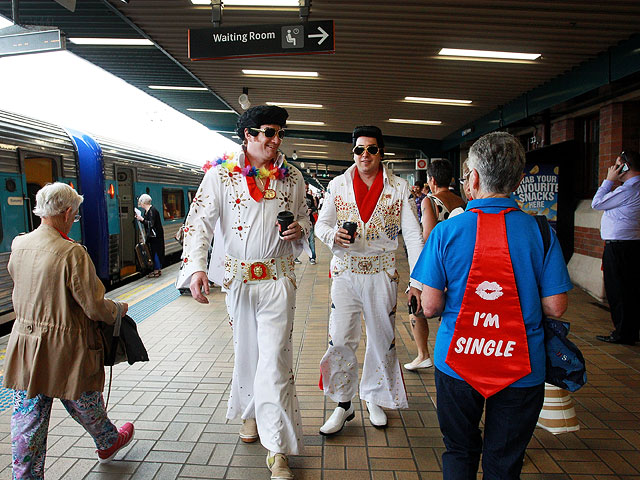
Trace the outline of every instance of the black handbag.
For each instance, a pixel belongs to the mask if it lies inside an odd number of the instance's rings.
[[[118,331],[118,325],[109,325],[102,322],[100,330],[103,338],[104,354],[104,366],[112,366],[125,361],[131,364],[142,361],[149,361],[148,353],[138,333],[135,321],[130,316],[126,315],[121,320]]]
[[[543,315],[544,338],[546,358],[546,371],[545,382],[558,387],[574,392],[586,384],[587,380],[585,360],[579,348],[568,339],[569,323]],[[542,236],[545,258],[550,246],[550,237],[549,226],[546,216],[536,214],[535,218]]]

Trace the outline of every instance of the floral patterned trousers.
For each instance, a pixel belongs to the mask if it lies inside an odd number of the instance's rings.
[[[48,430],[53,398],[40,394],[33,398],[27,398],[26,391],[14,391],[14,408],[11,420],[12,452],[13,460],[13,479],[28,479],[39,480],[44,479],[44,469]],[[79,399],[73,401],[60,399],[63,405],[69,413],[93,438],[97,448],[102,450],[110,447],[118,440],[118,432],[114,424],[107,418],[102,392],[84,392]]]

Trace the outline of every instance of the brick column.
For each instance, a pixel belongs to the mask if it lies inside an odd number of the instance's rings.
[[[606,178],[608,168],[612,163],[615,158],[623,149],[623,104],[619,103],[615,103],[604,106],[600,110],[599,169],[599,184]]]

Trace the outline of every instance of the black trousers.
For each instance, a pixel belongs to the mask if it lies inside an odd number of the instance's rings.
[[[607,241],[604,248],[603,261],[604,285],[611,312],[612,321],[614,326],[613,336],[621,340],[630,342],[639,341],[640,319],[640,282],[637,277],[640,270],[640,240],[630,240],[628,241]]]

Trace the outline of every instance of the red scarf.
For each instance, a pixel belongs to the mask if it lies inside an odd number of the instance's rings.
[[[256,176],[245,176],[246,179],[250,195],[256,202],[260,202],[263,198],[265,189],[266,191],[269,187],[270,182],[270,178],[266,178],[264,185],[264,190],[260,190],[256,183]],[[274,168],[274,162],[270,162],[266,168],[270,170]],[[250,162],[245,157],[245,167],[251,166]]]
[[[354,192],[357,206],[362,220],[365,224],[368,222],[376,206],[383,189],[383,168],[381,165],[373,183],[369,189],[359,175],[357,168],[355,170],[353,181]]]

